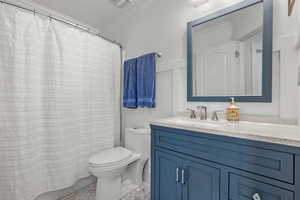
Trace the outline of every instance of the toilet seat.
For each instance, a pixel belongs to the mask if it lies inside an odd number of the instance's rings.
[[[102,168],[111,167],[116,167],[123,164],[123,163],[127,163],[134,154],[129,150],[122,147],[118,147],[106,150],[105,150],[93,156],[89,159],[89,165],[95,167],[104,167]]]

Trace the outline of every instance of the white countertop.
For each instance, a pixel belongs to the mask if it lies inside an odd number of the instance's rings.
[[[293,125],[287,125],[267,123],[254,122],[242,121],[238,122],[216,121],[206,120],[208,121],[201,121],[198,119],[191,119],[183,117],[173,117],[175,118],[160,119],[151,121],[151,124],[165,127],[174,128],[217,135],[246,139],[265,142],[279,144],[287,145],[289,146],[300,147],[300,127]]]

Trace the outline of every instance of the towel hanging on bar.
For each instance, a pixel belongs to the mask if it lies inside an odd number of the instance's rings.
[[[124,66],[124,83],[123,88],[124,86],[123,99],[123,106],[126,108],[134,109],[137,108],[137,58],[133,58],[135,59],[132,59],[125,61]]]
[[[154,53],[147,54],[139,57],[128,60],[124,62],[124,85],[123,104],[124,108],[135,109],[138,107],[144,107],[153,108],[155,107],[156,89],[156,56],[161,58],[163,54],[154,52]]]
[[[137,58],[137,103],[139,107],[144,107],[153,108],[155,107],[156,85],[156,58],[155,60],[156,53],[152,53]]]

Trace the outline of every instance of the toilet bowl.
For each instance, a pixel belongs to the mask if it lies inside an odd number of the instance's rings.
[[[121,147],[118,147],[102,151],[91,156],[89,160],[89,169],[92,174],[97,177],[96,200],[119,200],[121,196],[122,182],[122,178],[125,177],[131,180],[132,183],[138,186],[142,184],[143,180],[143,173],[145,165],[150,156],[150,130],[146,129],[125,129],[125,148]]]

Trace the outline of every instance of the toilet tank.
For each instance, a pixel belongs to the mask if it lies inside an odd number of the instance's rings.
[[[126,148],[134,152],[135,153],[139,154],[143,157],[145,158],[149,158],[150,156],[150,129],[144,128],[126,128],[125,131],[125,148]]]

